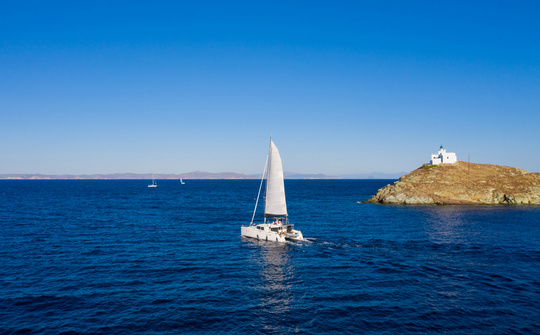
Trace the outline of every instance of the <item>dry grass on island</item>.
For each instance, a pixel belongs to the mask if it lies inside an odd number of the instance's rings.
[[[459,161],[453,164],[433,165],[425,165],[402,177],[392,185],[388,185],[378,190],[377,194],[370,199],[362,202],[369,203],[396,204],[409,204],[470,205],[488,205],[511,204],[540,205],[540,173],[530,173],[521,169],[510,167],[486,164],[476,164]]]

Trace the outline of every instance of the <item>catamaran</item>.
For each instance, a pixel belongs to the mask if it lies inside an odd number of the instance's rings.
[[[271,138],[269,151],[258,194],[251,222],[248,226],[241,226],[241,235],[246,237],[255,238],[268,241],[284,242],[287,240],[304,240],[301,231],[293,229],[293,224],[289,223],[286,203],[282,162],[277,148]],[[266,174],[266,190],[264,218],[264,223],[254,224],[254,220],[265,174]]]

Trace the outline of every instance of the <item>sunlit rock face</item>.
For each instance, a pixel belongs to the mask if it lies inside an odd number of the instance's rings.
[[[521,169],[503,166],[484,164],[476,164],[459,161],[452,165],[429,166],[425,165],[402,177],[397,181],[378,190],[377,194],[365,202],[372,203],[395,204],[409,204],[472,205],[476,204],[485,205],[513,204],[540,205],[540,173],[530,173]]]

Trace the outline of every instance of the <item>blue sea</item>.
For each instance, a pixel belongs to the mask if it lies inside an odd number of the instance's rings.
[[[240,226],[250,222],[259,185],[259,180],[185,180],[185,186],[177,180],[158,180],[158,188],[148,188],[147,180],[3,180],[0,184],[0,334],[470,334],[540,334],[540,207],[526,206],[465,207],[459,206],[395,206],[357,203],[367,199],[392,180],[285,180],[290,221],[309,239],[304,242],[280,244],[247,239],[240,237]]]

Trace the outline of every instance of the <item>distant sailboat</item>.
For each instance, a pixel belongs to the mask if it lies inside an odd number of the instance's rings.
[[[186,183],[184,182],[183,182],[182,178],[180,178],[180,182],[182,185]]]
[[[303,240],[303,236],[301,232],[293,229],[293,224],[289,224],[288,217],[285,194],[283,171],[281,159],[277,147],[270,138],[270,147],[267,161],[260,186],[251,223],[247,226],[241,226],[241,233],[242,236],[260,239],[268,241],[284,242],[287,240]],[[264,222],[260,224],[255,224],[253,222],[255,215],[264,177],[266,170],[268,171],[266,175],[266,190],[265,205]]]
[[[148,185],[148,187],[156,187],[158,186],[155,180],[154,176],[153,174],[152,184]]]

